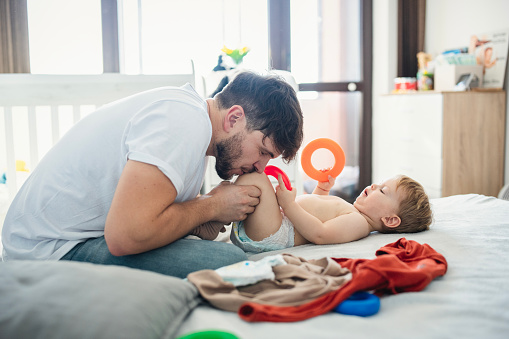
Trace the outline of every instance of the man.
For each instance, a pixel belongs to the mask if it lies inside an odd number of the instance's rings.
[[[294,89],[281,78],[245,72],[240,74],[221,92],[211,99],[203,100],[191,86],[158,88],[105,105],[76,124],[44,157],[15,197],[5,219],[2,237],[4,260],[24,259],[33,260],[69,260],[128,266],[180,277],[199,269],[213,269],[247,259],[242,251],[231,244],[181,238],[201,227],[206,227],[216,236],[224,224],[243,219],[254,210],[259,201],[260,191],[254,186],[239,186],[225,182],[206,194],[198,196],[203,180],[208,156],[215,156],[217,175],[226,180],[234,176],[255,171],[262,172],[270,159],[280,155],[286,160],[293,160],[302,142],[302,114]]]

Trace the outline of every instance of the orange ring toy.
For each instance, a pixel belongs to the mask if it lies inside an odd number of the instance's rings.
[[[324,182],[328,181],[328,174],[336,178],[341,173],[344,168],[346,161],[345,155],[343,149],[333,140],[326,138],[319,138],[312,141],[303,149],[301,157],[301,164],[304,171],[309,177],[320,182]],[[321,171],[313,167],[311,160],[312,155],[316,150],[322,148],[328,149],[334,155],[335,163],[333,167],[329,170]]]

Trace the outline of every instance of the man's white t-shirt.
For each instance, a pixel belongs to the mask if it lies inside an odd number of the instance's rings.
[[[3,246],[3,260],[28,259],[58,260],[77,244],[91,238],[96,238],[104,235],[104,225],[119,178],[128,159],[155,165],[171,180],[177,191],[176,202],[183,202],[196,197],[202,185],[207,161],[206,152],[212,136],[212,130],[205,100],[198,95],[190,84],[180,87],[163,87],[140,93],[104,106],[84,118],[69,130],[41,161],[22,187],[13,201],[5,218],[2,236]]]

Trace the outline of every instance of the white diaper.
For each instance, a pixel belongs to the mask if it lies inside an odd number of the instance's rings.
[[[240,262],[227,266],[220,267],[214,271],[220,275],[223,280],[231,283],[235,286],[244,286],[257,283],[262,280],[275,280],[275,275],[272,268],[273,266],[286,265],[287,263],[281,254],[274,255],[270,255],[257,261],[249,261],[249,260]]]
[[[235,222],[233,224],[230,238],[233,244],[241,248],[246,252],[250,252],[257,253],[288,248],[294,246],[294,229],[293,225],[287,217],[283,215],[283,218],[281,226],[277,232],[260,241],[254,241],[246,235],[243,225],[243,221]]]

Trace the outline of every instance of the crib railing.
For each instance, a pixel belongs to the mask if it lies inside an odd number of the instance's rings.
[[[164,86],[180,86],[186,83],[195,84],[194,67],[192,73],[186,74],[162,75],[134,75],[112,74],[90,75],[44,75],[22,74],[0,74],[0,179],[5,178],[8,191],[8,200],[12,199],[29,173],[25,170],[31,171],[36,167],[40,159],[63,134],[74,124],[97,107],[109,102],[149,89]]]

